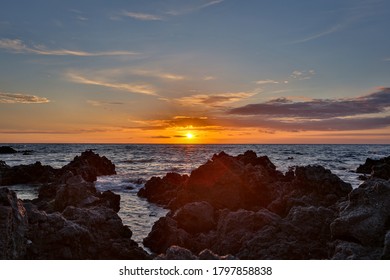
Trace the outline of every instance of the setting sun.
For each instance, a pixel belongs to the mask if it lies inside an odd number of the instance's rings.
[[[191,139],[195,136],[191,133],[187,133],[186,135],[187,139]]]

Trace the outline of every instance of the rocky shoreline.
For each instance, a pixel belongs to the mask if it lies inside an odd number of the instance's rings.
[[[72,162],[60,169],[56,169],[36,163],[32,165],[11,167],[2,164],[0,170],[0,184],[9,184],[9,182],[25,182],[28,174],[33,182],[45,183],[39,190],[38,199],[21,201],[17,198],[15,193],[5,188],[0,188],[0,259],[150,259],[151,257],[131,239],[132,233],[130,229],[124,225],[117,213],[119,210],[120,196],[115,194],[110,191],[98,192],[94,186],[97,176],[115,174],[115,167],[107,158],[99,156],[91,151],[85,151],[80,156],[76,156]],[[29,175],[26,170],[32,171]]]
[[[120,197],[110,191],[98,192],[94,186],[97,176],[115,174],[115,167],[109,160],[87,150],[63,168],[57,169],[37,163],[32,165],[11,167],[0,161],[0,186],[22,183],[43,183],[37,199],[21,201],[8,188],[0,188],[0,259],[255,259],[390,259],[390,157],[378,160],[369,159],[357,169],[357,173],[364,173],[365,182],[355,189],[323,167],[314,165],[294,167],[283,175],[266,156],[258,156],[251,150],[235,157],[222,152],[194,170],[189,176],[170,172],[162,178],[152,177],[139,192],[139,196],[170,210],[168,214],[156,222],[143,244],[154,253],[150,255],[131,239],[131,230],[123,224],[117,213],[120,208]]]

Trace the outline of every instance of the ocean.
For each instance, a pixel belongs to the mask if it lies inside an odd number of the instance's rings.
[[[141,245],[143,240],[148,234],[155,221],[166,215],[167,210],[148,202],[144,199],[138,197],[137,192],[151,176],[163,176],[169,172],[176,172],[182,174],[189,174],[194,169],[203,164],[215,154],[223,151],[231,155],[241,154],[248,150],[253,150],[258,156],[267,155],[280,171],[285,172],[289,167],[319,164],[330,170],[344,181],[351,183],[354,188],[358,187],[361,182],[355,172],[356,168],[368,158],[378,159],[390,155],[390,145],[306,145],[302,144],[296,145],[191,145],[105,144],[0,144],[10,146],[19,151],[33,151],[26,156],[21,153],[4,155],[0,153],[0,160],[4,161],[11,166],[23,164],[31,164],[39,161],[43,164],[58,168],[70,162],[75,156],[88,149],[93,150],[97,153],[110,159],[116,166],[117,175],[99,177],[96,186],[99,191],[111,190],[121,196],[121,208],[119,214],[123,221],[133,232],[133,239]],[[9,186],[9,188],[17,192],[19,199],[31,199],[36,197],[39,186],[25,185]]]

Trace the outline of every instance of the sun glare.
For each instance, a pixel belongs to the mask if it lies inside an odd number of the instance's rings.
[[[187,139],[191,139],[195,136],[191,133],[187,133],[186,135]]]

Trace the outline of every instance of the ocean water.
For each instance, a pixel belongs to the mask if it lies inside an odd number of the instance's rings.
[[[181,174],[190,174],[191,171],[207,161],[212,155],[223,151],[231,155],[241,154],[248,150],[253,150],[258,156],[267,155],[280,171],[285,172],[289,167],[319,164],[329,169],[343,180],[352,184],[355,188],[362,182],[358,180],[358,175],[354,172],[359,165],[365,162],[368,157],[376,159],[390,155],[390,145],[146,145],[102,144],[3,144],[11,146],[18,151],[32,150],[31,155],[24,155],[20,153],[8,155],[0,155],[0,160],[4,161],[11,166],[23,164],[31,164],[39,161],[43,164],[59,168],[68,163],[77,155],[90,148],[102,156],[106,156],[116,165],[117,175],[99,177],[96,186],[99,191],[111,190],[121,196],[121,209],[119,214],[125,225],[129,226],[133,232],[133,239],[140,244],[150,231],[152,226],[161,216],[165,216],[168,211],[156,205],[151,204],[136,195],[138,191],[148,179],[154,176],[163,176],[168,172],[177,172]],[[26,198],[30,199],[36,197],[39,186],[29,185],[9,186],[16,191],[19,198]]]

